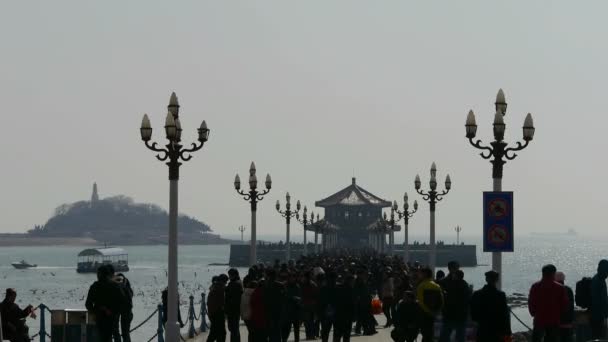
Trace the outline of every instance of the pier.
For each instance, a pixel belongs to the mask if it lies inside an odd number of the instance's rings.
[[[440,267],[446,267],[448,262],[452,260],[459,260],[462,267],[474,267],[478,265],[477,260],[477,245],[462,245],[437,244],[437,265]],[[281,244],[274,243],[270,244],[258,243],[257,250],[257,257],[259,262],[271,263],[277,260],[284,261],[286,251],[285,244]],[[229,265],[233,267],[245,267],[249,266],[249,245],[239,244],[232,244],[230,247],[230,254]],[[411,244],[409,248],[409,255],[412,262],[416,261],[425,264],[429,261],[430,245],[426,244]],[[295,261],[304,255],[304,248],[303,244],[299,244],[291,243],[291,256]],[[401,245],[399,248],[395,248],[394,255],[399,256],[404,253]],[[308,252],[314,250],[315,246],[312,242],[307,245]],[[329,250],[325,253],[332,255],[340,251],[334,251]]]

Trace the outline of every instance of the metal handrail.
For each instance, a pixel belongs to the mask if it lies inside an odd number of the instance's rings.
[[[158,342],[164,342],[164,330],[162,304],[159,304],[155,310],[144,320],[133,328],[129,330],[130,333],[136,331],[147,323],[158,313],[158,328],[155,334],[149,339],[146,341],[150,342],[156,338]],[[203,293],[203,298],[199,316],[197,318],[194,306],[194,296],[190,296],[190,303],[186,323],[190,322],[189,331],[189,337],[194,337],[196,330],[194,327],[194,321],[197,321],[206,315],[206,307],[204,298],[205,294]],[[50,340],[51,336],[46,331],[46,325],[45,312],[52,313],[52,311],[44,304],[42,303],[34,309],[40,309],[40,328],[38,332],[31,337],[31,341],[38,337],[40,342],[46,342],[47,336]],[[206,321],[203,319],[201,323],[201,328],[206,327]],[[201,330],[206,332],[206,329]]]

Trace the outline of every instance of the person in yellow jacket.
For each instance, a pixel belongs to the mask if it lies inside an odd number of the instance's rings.
[[[434,341],[434,326],[435,316],[440,313],[443,307],[444,303],[443,293],[441,287],[433,281],[433,271],[429,268],[423,268],[419,271],[421,280],[416,289],[416,298],[421,310],[419,317],[419,328],[422,335],[422,342],[430,342]]]

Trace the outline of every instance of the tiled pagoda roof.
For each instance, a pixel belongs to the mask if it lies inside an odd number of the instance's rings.
[[[360,187],[356,184],[356,180],[353,176],[352,180],[352,184],[340,191],[322,200],[314,202],[317,207],[329,207],[337,205],[354,206],[359,206],[368,205],[380,207],[382,208],[391,206],[391,202],[380,198]]]

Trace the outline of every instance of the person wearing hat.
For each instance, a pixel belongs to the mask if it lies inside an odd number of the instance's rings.
[[[15,302],[17,294],[15,290],[9,287],[6,291],[5,299],[0,304],[0,312],[2,319],[2,326],[3,338],[11,341],[12,342],[23,342],[30,341],[28,333],[29,329],[25,323],[25,318],[33,313],[33,305],[28,305],[25,309],[21,309]]]
[[[493,270],[485,272],[485,279],[487,284],[481,289],[473,293],[471,300],[471,318],[478,324],[477,335],[477,341],[492,342],[504,342],[505,338],[511,336],[510,316],[505,293],[497,288],[499,273]]]

